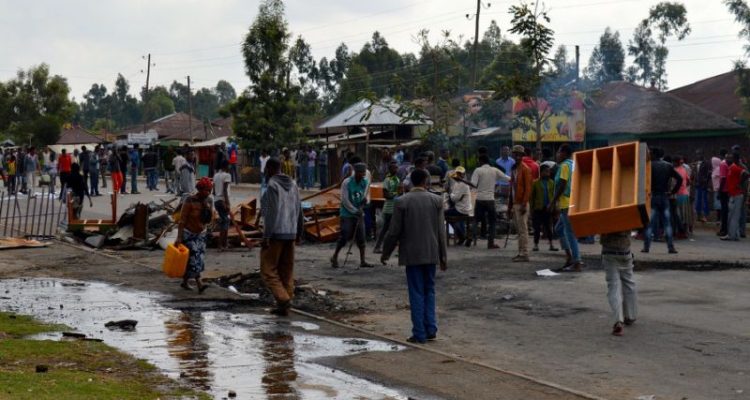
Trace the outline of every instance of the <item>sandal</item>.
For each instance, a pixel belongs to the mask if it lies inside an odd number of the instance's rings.
[[[199,294],[203,294],[203,293],[206,289],[210,287],[211,286],[207,284],[203,284],[198,288],[198,292]]]
[[[368,262],[364,262],[360,264],[359,268],[374,268],[375,266],[375,265],[367,263]]]
[[[190,291],[194,290],[193,289],[188,283],[184,282],[180,284],[180,287],[186,290]]]
[[[335,269],[340,267],[339,266],[338,261],[332,258],[330,259],[331,267]]]

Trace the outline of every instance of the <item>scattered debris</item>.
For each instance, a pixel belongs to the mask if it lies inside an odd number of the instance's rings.
[[[46,373],[49,371],[49,367],[45,365],[36,365],[35,369],[36,373]]]
[[[133,331],[138,323],[139,322],[135,320],[125,319],[127,320],[114,321],[110,321],[105,324],[105,327],[111,330],[118,329],[126,331]]]
[[[42,242],[35,240],[30,240],[19,238],[0,238],[0,250],[12,249],[23,248],[28,248],[45,247],[49,245],[49,242]]]
[[[62,332],[62,336],[65,338],[81,339],[85,339],[87,335],[83,334],[74,332]]]
[[[542,269],[544,270],[540,270],[536,271],[537,276],[544,277],[551,277],[556,276],[561,274],[551,271],[553,270],[547,269]]]

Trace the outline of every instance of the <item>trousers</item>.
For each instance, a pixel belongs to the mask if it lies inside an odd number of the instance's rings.
[[[560,240],[561,246],[563,250],[569,250],[571,253],[573,262],[580,262],[581,259],[579,251],[577,238],[572,229],[568,215],[569,209],[565,209],[561,210],[559,220],[556,227],[556,230]]]
[[[264,283],[271,292],[275,299],[279,303],[285,303],[290,301],[294,296],[294,273],[293,275],[295,242],[294,240],[277,240],[271,239],[267,248],[261,250],[261,275]]]
[[[484,226],[486,220],[487,222],[487,229],[488,243],[493,245],[496,232],[496,215],[495,202],[492,200],[477,200],[475,203],[476,206],[475,211],[475,219],[477,224],[481,224]]]
[[[528,205],[526,205],[526,212],[521,212],[521,204],[513,204],[513,215],[518,235],[518,255],[523,256],[528,256]]]
[[[432,264],[426,265],[418,265],[406,266],[406,270],[412,327],[412,336],[419,341],[424,341],[429,337],[437,334],[435,282],[436,265]]]
[[[659,225],[663,228],[669,250],[674,248],[673,239],[673,233],[671,220],[670,205],[668,195],[656,193],[652,195],[651,204],[652,209],[651,214],[651,219],[646,231],[644,238],[644,249],[649,251],[654,233]]]
[[[740,221],[743,205],[743,195],[738,195],[736,196],[730,196],[728,206],[728,227],[727,234],[730,240],[739,240],[740,234]]]
[[[635,320],[637,316],[637,291],[636,284],[633,278],[633,258],[632,254],[624,255],[616,255],[602,254],[602,264],[605,270],[608,291],[607,295],[610,306],[612,310],[612,317],[613,323],[624,322],[624,318]]]

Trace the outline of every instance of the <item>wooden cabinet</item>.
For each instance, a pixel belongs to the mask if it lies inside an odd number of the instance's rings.
[[[572,181],[569,217],[576,236],[580,237],[642,228],[648,224],[650,211],[650,193],[651,167],[646,143],[633,142],[608,147],[582,151],[574,153],[574,169]]]

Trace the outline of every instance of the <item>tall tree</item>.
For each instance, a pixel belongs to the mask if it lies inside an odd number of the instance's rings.
[[[511,6],[509,11],[512,17],[510,32],[521,36],[520,46],[528,61],[527,68],[519,69],[509,76],[502,79],[497,91],[507,98],[518,97],[530,105],[520,116],[516,123],[523,124],[528,120],[532,121],[530,127],[536,134],[536,147],[541,149],[542,135],[542,126],[553,115],[559,99],[563,101],[562,88],[552,84],[560,81],[556,79],[549,79],[548,68],[550,64],[549,53],[552,48],[554,31],[546,25],[551,22],[545,9],[538,10],[538,3],[533,10],[526,2],[520,5]]]
[[[229,107],[234,119],[234,132],[245,141],[248,148],[267,148],[293,144],[299,140],[304,132],[303,123],[307,111],[300,103],[300,88],[287,80],[289,68],[289,40],[290,36],[284,14],[284,3],[280,0],[263,0],[259,7],[259,12],[242,45],[246,73],[251,82],[250,87]]]
[[[148,101],[143,106],[144,115],[147,121],[151,121],[157,119],[175,112],[175,105],[167,89],[162,86],[157,86],[150,90],[148,96]]]
[[[634,65],[639,69],[639,80],[644,84],[650,84],[661,90],[667,90],[666,61],[669,53],[666,42],[670,37],[674,37],[678,40],[683,40],[692,31],[687,19],[687,11],[683,4],[676,2],[661,2],[651,8],[648,17],[641,22],[635,30],[633,39],[629,44],[628,48],[629,54],[635,57]],[[657,39],[653,38],[653,32],[657,32]]]
[[[599,40],[599,43],[593,50],[584,73],[585,78],[597,86],[610,81],[618,81],[623,80],[625,55],[624,49],[618,32],[612,33],[611,29],[607,27]]]
[[[5,94],[0,95],[0,101],[6,103],[7,109],[0,114],[0,130],[5,130],[20,143],[29,143],[39,145],[45,145],[54,144],[58,139],[62,125],[73,117],[76,111],[76,105],[68,99],[70,89],[65,78],[58,75],[50,76],[49,65],[42,64],[25,71],[18,71],[17,76],[0,87],[4,89]]]
[[[233,86],[229,82],[225,80],[219,80],[216,85],[215,89],[214,89],[218,98],[218,102],[220,107],[224,107],[231,102],[236,99],[237,95],[235,90]]]
[[[750,121],[750,70],[748,70],[746,59],[741,59],[734,62],[734,68],[737,78],[737,85],[736,93],[740,96],[743,106],[743,117],[746,121]],[[724,0],[724,4],[728,7],[729,11],[734,15],[736,22],[740,23],[742,27],[738,35],[747,41],[744,47],[746,52],[746,58],[750,51],[750,7],[745,0]]]

